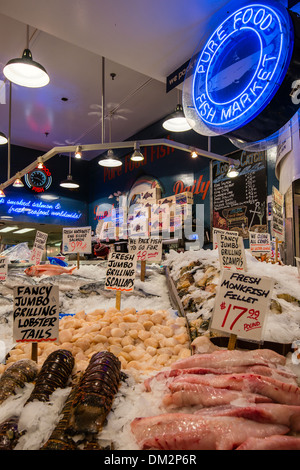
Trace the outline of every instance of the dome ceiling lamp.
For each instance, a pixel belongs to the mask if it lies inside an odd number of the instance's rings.
[[[0,145],[4,145],[8,143],[8,139],[4,133],[2,132],[0,132]]]
[[[17,173],[17,177],[14,182],[13,185],[13,187],[18,187],[16,188],[24,187],[24,185],[21,179],[21,177],[20,173]]]
[[[239,175],[239,171],[237,167],[232,163],[231,162],[228,168],[226,176],[229,178],[234,178],[238,176]]]
[[[103,167],[111,167],[109,168],[122,166],[122,162],[120,158],[115,155],[112,149],[109,149],[106,156],[102,158],[98,161],[98,164]],[[112,113],[110,113],[109,118],[109,144],[111,144],[111,125]]]
[[[173,132],[184,132],[192,129],[192,128],[189,123],[184,114],[182,104],[178,104],[177,105],[174,112],[167,117],[164,121],[162,125],[166,130]],[[179,103],[179,89],[178,91],[178,103]]]
[[[11,59],[4,67],[3,72],[6,78],[11,82],[21,86],[32,88],[37,88],[46,86],[50,80],[49,76],[47,72],[43,66],[37,62],[33,60],[31,52],[29,48],[29,27],[27,24],[27,45],[23,52],[22,57],[20,58]]]
[[[80,185],[75,181],[73,179],[71,173],[71,152],[69,155],[69,172],[67,176],[67,179],[63,180],[60,184],[61,187],[68,189],[75,189],[79,188]]]

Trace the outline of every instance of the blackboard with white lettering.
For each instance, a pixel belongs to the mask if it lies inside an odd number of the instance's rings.
[[[232,158],[239,161],[237,168],[239,172],[238,176],[234,178],[227,177],[228,163],[216,162],[213,165],[213,227],[225,230],[237,231],[239,235],[244,238],[249,238],[248,231],[267,232],[267,182],[266,173],[267,167],[265,151],[251,153],[243,151],[232,153]]]

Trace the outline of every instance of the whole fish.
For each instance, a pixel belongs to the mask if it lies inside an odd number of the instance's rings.
[[[65,273],[72,274],[72,272],[76,269],[76,265],[72,268],[68,269],[64,267],[56,265],[46,264],[44,265],[37,265],[26,268],[24,271],[26,275],[35,277],[39,277],[43,275],[60,275]]]

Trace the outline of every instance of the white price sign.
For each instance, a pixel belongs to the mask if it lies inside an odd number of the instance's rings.
[[[261,341],[266,314],[268,310],[273,288],[274,281],[272,279],[255,275],[248,275],[247,273],[228,270],[224,270],[221,277],[220,284],[216,298],[211,324],[211,329],[226,333],[232,334],[244,339],[255,341]]]
[[[5,257],[0,257],[0,281],[5,281],[7,276],[8,268],[8,259]]]
[[[89,225],[88,227],[68,228],[63,228],[63,253],[87,253],[87,254],[91,253],[91,228]]]
[[[140,237],[138,238],[129,238],[128,243],[128,249],[129,253],[136,255],[138,261],[151,261],[157,263],[161,262],[162,256],[162,237],[152,238],[144,238]]]
[[[39,265],[46,245],[48,234],[47,234],[43,232],[37,231],[33,248],[31,251],[30,262],[36,265]]]
[[[220,233],[217,235],[219,256],[220,265],[221,269],[234,267],[239,270],[246,270],[246,261],[244,247],[243,238],[235,235],[229,234],[224,234]]]

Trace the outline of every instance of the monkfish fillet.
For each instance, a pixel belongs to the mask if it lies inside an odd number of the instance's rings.
[[[300,406],[288,405],[284,405],[276,403],[260,403],[256,404],[251,404],[244,406],[227,405],[204,408],[196,411],[195,413],[203,417],[216,416],[229,416],[246,418],[263,423],[269,423],[285,425],[293,432],[300,432]]]
[[[235,450],[300,450],[300,437],[291,436],[273,435],[264,438],[250,437]]]
[[[151,384],[153,380],[160,381],[167,381],[176,377],[187,375],[203,375],[210,374],[219,375],[241,373],[252,373],[260,375],[272,377],[281,380],[285,382],[297,384],[296,376],[290,371],[273,367],[256,365],[254,366],[241,366],[222,368],[202,368],[172,369],[159,372],[153,376],[145,379],[144,384],[146,391],[151,391]]]
[[[236,350],[219,350],[209,354],[196,354],[184,359],[179,360],[171,365],[171,369],[197,367],[216,368],[220,368],[236,366],[263,365],[276,364],[285,365],[286,361],[285,357],[269,349],[259,349],[248,351]]]
[[[246,393],[258,394],[268,398],[272,401],[279,403],[300,406],[300,388],[296,385],[282,382],[272,378],[253,374],[233,374],[228,376],[224,375],[209,378],[208,376],[195,376],[190,375],[180,379],[173,380],[168,386],[172,393],[177,392],[181,390],[185,392],[192,392],[195,394],[200,394],[204,393],[204,387],[210,387],[216,390],[237,390]]]
[[[204,418],[195,414],[175,413],[169,413],[152,417],[140,418],[134,419],[131,424],[131,429],[137,443],[141,449],[185,450],[232,450],[239,446],[249,437],[259,437],[261,438],[277,434],[277,435],[286,434],[289,430],[288,426],[258,423],[244,418],[228,417],[214,417]]]
[[[195,384],[183,383],[177,382],[179,383],[170,384],[171,393],[163,395],[163,405],[167,407],[171,406],[172,407],[195,406],[195,405],[204,407],[217,406],[229,404],[237,400],[241,400],[245,402],[253,403],[266,402],[270,402],[271,400],[263,395],[240,391],[230,390],[221,388],[217,388],[202,384]]]

